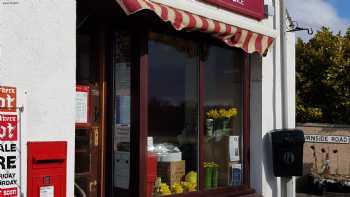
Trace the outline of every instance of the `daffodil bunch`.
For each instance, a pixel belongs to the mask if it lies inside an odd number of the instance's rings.
[[[180,183],[176,183],[172,185],[172,189],[173,193],[178,194],[185,192],[184,191],[183,187]]]
[[[222,115],[223,117],[228,118],[232,118],[238,115],[238,109],[236,108],[230,108],[226,110],[222,113]]]
[[[222,108],[218,109],[212,109],[207,112],[207,117],[210,118],[214,119],[227,118],[232,118],[238,115],[238,109],[236,108],[230,108],[228,109]]]
[[[160,183],[160,190],[159,190],[161,195],[171,195],[172,194],[169,187],[166,183]]]
[[[204,168],[218,168],[219,166],[217,163],[213,162],[204,162]]]
[[[220,114],[217,109],[212,109],[208,111],[207,114],[208,118],[216,119],[220,118]]]
[[[193,171],[190,171],[185,177],[185,181],[190,183],[194,183],[197,184],[197,173]]]
[[[182,187],[183,187],[186,192],[192,192],[197,191],[197,183],[190,182],[184,181],[185,182],[181,182]]]

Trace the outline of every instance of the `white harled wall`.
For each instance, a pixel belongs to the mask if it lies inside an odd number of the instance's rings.
[[[76,4],[74,0],[5,0],[15,2],[12,4],[3,4],[4,0],[0,0],[0,85],[14,86],[18,88],[18,100],[23,103],[25,112],[23,118],[24,124],[22,128],[23,137],[22,144],[26,144],[27,141],[68,141],[67,197],[73,196],[74,174],[74,126],[75,110],[74,106],[75,90],[75,53],[76,55],[75,42]],[[22,182],[26,183],[26,146],[22,147],[22,166],[23,164]],[[22,184],[22,188],[23,196],[26,196],[26,184]],[[24,90],[28,92],[26,98],[23,94]]]

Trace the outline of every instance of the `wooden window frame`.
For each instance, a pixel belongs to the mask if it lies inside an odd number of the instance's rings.
[[[138,131],[138,143],[136,147],[138,162],[138,167],[136,171],[138,175],[135,182],[138,186],[134,186],[139,197],[143,197],[147,190],[146,180],[147,174],[147,148],[148,124],[148,95],[149,73],[148,46],[148,33],[150,32],[150,28],[144,27],[144,30],[138,33],[137,34],[139,41],[139,55],[135,71],[137,71],[133,74],[139,77],[135,86],[134,96],[136,96],[133,103],[133,106],[139,109],[132,110],[135,114],[135,123],[138,124],[136,127]],[[250,188],[250,106],[251,74],[250,55],[242,51],[241,51],[244,61],[242,73],[243,81],[243,157],[243,183],[241,186],[229,187],[225,187],[209,190],[204,190],[204,185],[203,181],[199,181],[199,190],[195,192],[191,192],[174,195],[167,195],[170,197],[204,197],[227,196],[238,196],[252,194],[256,191]],[[204,170],[203,166],[204,158],[204,134],[205,130],[204,125],[205,120],[204,101],[204,91],[205,87],[204,70],[205,64],[200,56],[199,69],[199,131],[199,180],[203,180],[204,176]],[[211,39],[200,39],[200,43],[207,43],[212,44],[215,42],[207,41]],[[181,37],[180,33],[175,33],[176,35]],[[193,36],[194,41],[199,39]]]

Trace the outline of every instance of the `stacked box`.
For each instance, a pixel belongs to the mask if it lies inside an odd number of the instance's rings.
[[[161,177],[162,181],[163,182],[167,183],[170,186],[174,184],[175,183],[180,183],[183,178],[185,175],[185,161],[183,160],[179,161],[163,162],[158,162],[157,167],[157,173],[158,177]]]

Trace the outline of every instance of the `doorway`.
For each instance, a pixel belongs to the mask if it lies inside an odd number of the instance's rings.
[[[76,71],[77,99],[82,99],[82,94],[88,92],[87,109],[82,111],[86,111],[88,120],[76,123],[75,180],[75,197],[120,196],[124,197],[133,196],[131,186],[136,186],[131,182],[135,179],[129,175],[137,164],[130,161],[136,156],[131,154],[131,129],[131,65],[133,60],[131,50],[131,36],[125,15],[114,0],[106,0],[98,2],[93,0],[77,0],[77,63]]]
[[[95,31],[82,30],[77,33],[77,57],[76,80],[76,125],[75,134],[76,138],[75,145],[75,196],[88,197],[92,197],[103,196],[103,179],[101,179],[104,175],[104,154],[102,154],[104,148],[103,137],[105,129],[105,109],[104,105],[105,97],[105,91],[103,66],[100,65],[101,59],[98,47],[98,38],[96,41],[96,36],[99,33]]]

